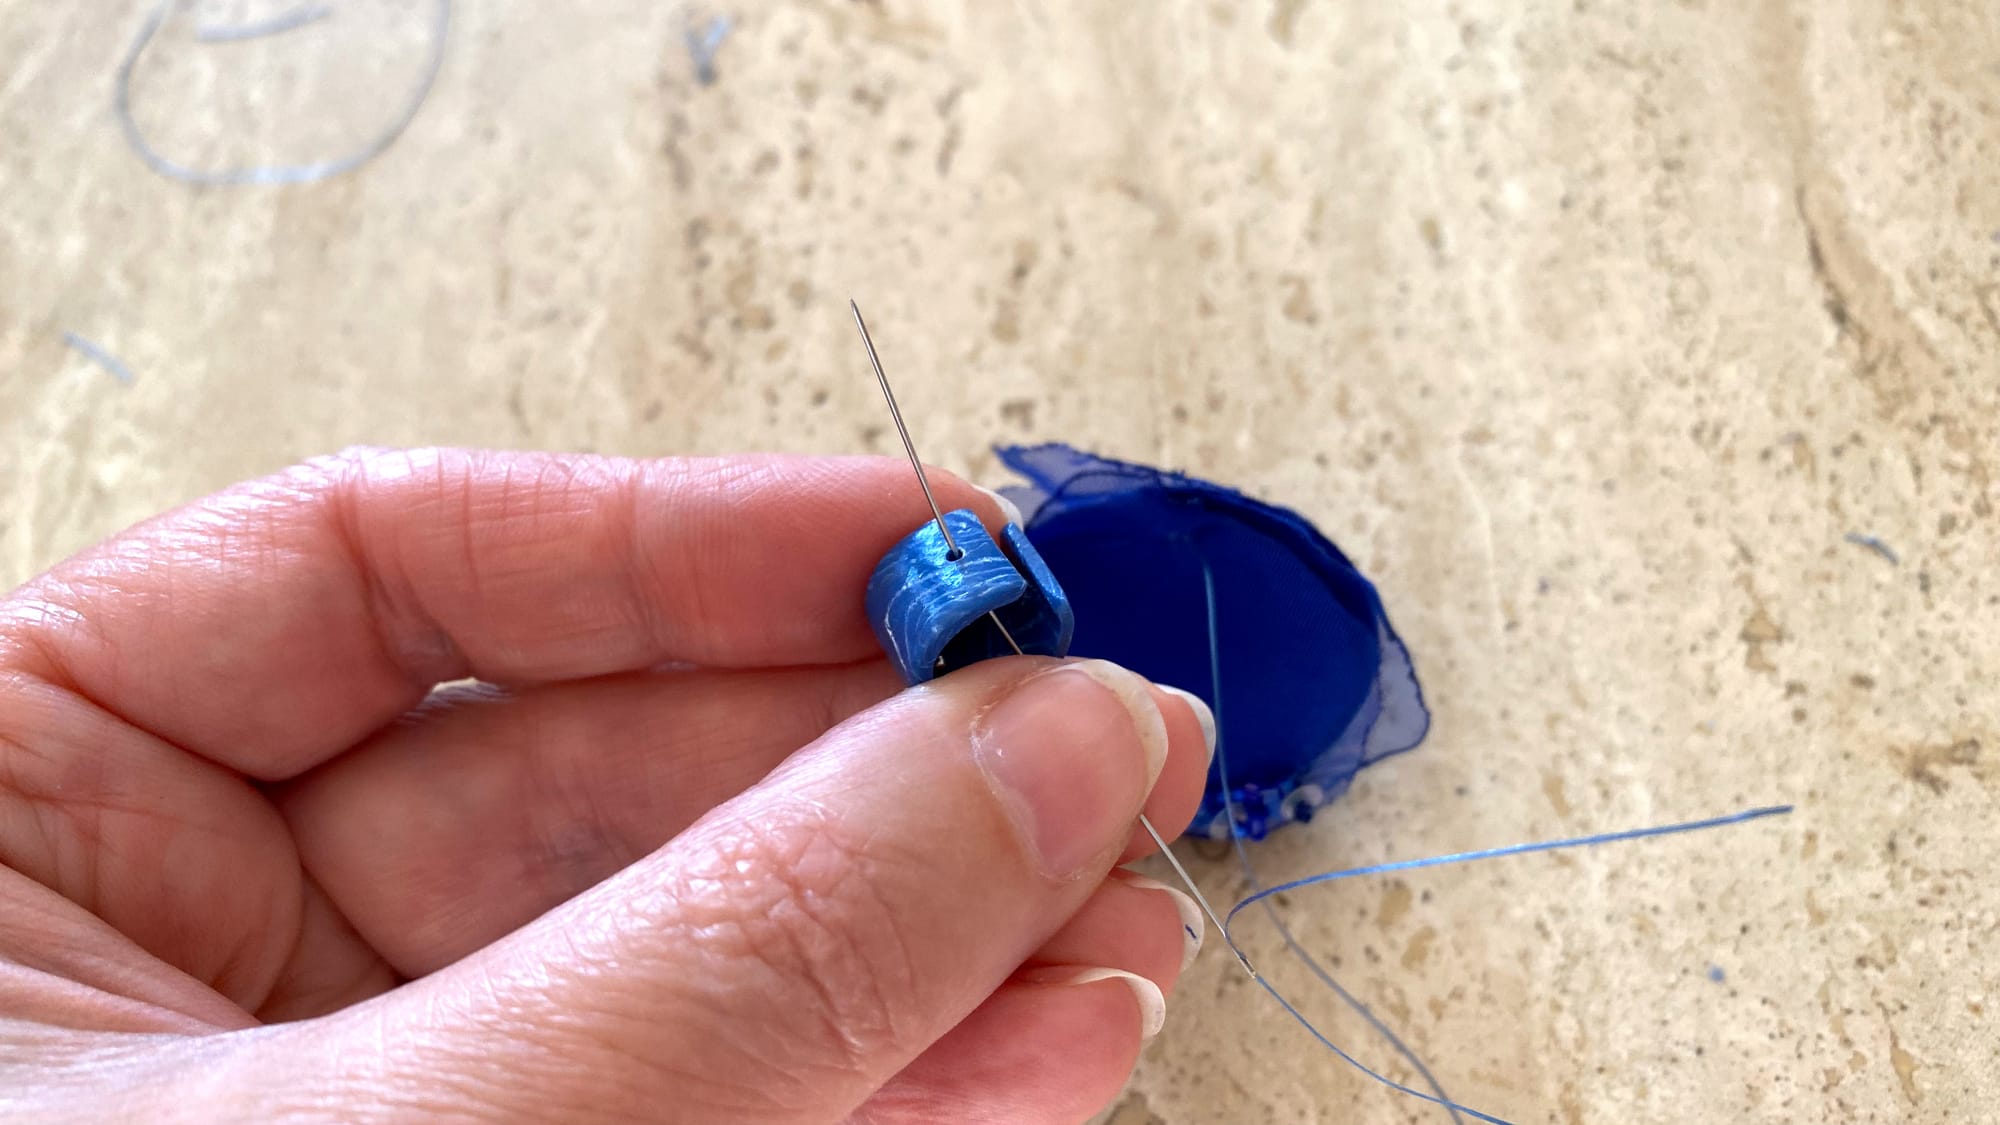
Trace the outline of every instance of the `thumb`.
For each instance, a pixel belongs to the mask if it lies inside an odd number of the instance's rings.
[[[388,1009],[363,1016],[369,1037],[398,1045],[368,1078],[400,1086],[399,1101],[450,1075],[457,1097],[477,1096],[481,1121],[548,1121],[591,1107],[593,1119],[786,1124],[839,1120],[973,1010],[1082,905],[1120,852],[1168,753],[1169,729],[1145,680],[1105,662],[992,661],[902,695],[839,726],[655,853],[495,946],[379,1001]]]

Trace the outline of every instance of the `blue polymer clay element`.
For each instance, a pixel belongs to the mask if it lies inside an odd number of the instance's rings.
[[[1014,651],[988,614],[996,615],[1024,654],[1065,656],[1072,636],[1072,617],[1067,597],[1018,525],[1009,524],[996,542],[970,509],[946,513],[944,519],[962,555],[952,560],[948,543],[935,522],[927,522],[892,548],[877,565],[866,590],[866,612],[881,645],[909,685],[921,683],[967,665]]]
[[[1408,652],[1389,622],[1376,590],[1345,555],[1304,517],[1226,487],[1175,472],[1105,459],[1058,444],[996,449],[1002,461],[1030,483],[1004,491],[1026,512],[1026,535],[1066,591],[1076,619],[1074,653],[1115,662],[1215,703],[1206,581],[1212,576],[1216,592],[1215,661],[1229,705],[1226,732],[1233,793],[1225,795],[1213,766],[1204,801],[1188,831],[1223,840],[1231,835],[1222,810],[1233,805],[1240,833],[1256,840],[1283,823],[1309,820],[1317,808],[1341,795],[1361,768],[1421,743],[1430,720]]]

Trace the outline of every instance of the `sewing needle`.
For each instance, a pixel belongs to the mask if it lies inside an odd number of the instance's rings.
[[[955,561],[963,555],[945,522],[942,511],[935,498],[856,300],[850,299],[850,309],[895,426],[938,528],[948,547],[947,560]],[[1245,954],[1236,946],[1225,925],[1162,836],[1142,812],[1137,820],[1250,977],[1257,980],[1260,976]],[[1021,648],[995,613],[989,611],[988,617],[1015,655],[1025,655]]]

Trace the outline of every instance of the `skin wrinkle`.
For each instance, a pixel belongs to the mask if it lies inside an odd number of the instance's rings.
[[[712,549],[698,522],[679,529],[680,533],[666,538],[666,558],[660,563],[658,573],[662,578],[675,574],[702,573],[700,560],[710,554]],[[696,637],[708,635],[721,615],[708,589],[698,583],[680,591],[688,600],[685,610],[686,621],[680,623],[676,633]],[[702,485],[702,473],[690,472],[682,487],[696,489]]]
[[[534,869],[544,872],[553,897],[565,901],[635,861],[644,853],[629,845],[602,803],[611,793],[592,783],[591,778],[572,772],[566,774],[552,758],[563,748],[553,747],[543,733],[544,708],[533,705],[516,709],[524,723],[523,740],[517,757],[525,760],[532,791],[556,796],[549,804],[536,803],[531,809],[537,853],[529,860]]]
[[[597,502],[588,484],[594,480],[615,489],[619,481],[614,473],[593,474],[586,466],[550,459],[525,468],[511,462],[501,469],[501,488],[489,511],[481,514],[476,507],[467,513],[468,538],[475,541],[483,537],[492,539],[496,548],[509,538],[497,533],[504,528],[526,528],[525,539],[538,545],[546,541],[567,541],[577,526],[591,527],[593,517],[620,510],[619,504]],[[511,552],[492,552],[506,563],[505,569],[487,573],[489,588],[510,586],[526,571],[515,557],[519,549]],[[621,581],[620,613],[613,623],[593,622],[592,629],[598,631],[622,626],[629,621],[632,597],[623,593],[629,582]],[[625,538],[616,530],[617,519],[601,518],[593,529],[595,537]],[[594,540],[590,554],[602,554]]]
[[[701,957],[724,965],[754,962],[787,993],[802,993],[786,1042],[815,1044],[828,1054],[802,1055],[795,1047],[784,1054],[788,1064],[772,1068],[769,1029],[756,1030],[756,1041],[739,1045],[734,1052],[764,1074],[766,1092],[776,1096],[780,1087],[801,1097],[828,1073],[854,1077],[860,1052],[886,1044],[895,1027],[886,1005],[895,981],[909,981],[911,971],[882,965],[857,936],[880,930],[881,918],[864,918],[859,926],[841,927],[836,919],[854,908],[843,885],[868,881],[879,861],[854,854],[853,845],[841,838],[840,824],[815,817],[803,826],[789,815],[783,823],[735,824],[703,849],[729,871],[689,872],[675,898],[675,925],[686,933],[683,943],[702,950]],[[823,888],[800,876],[800,862],[819,849],[829,849],[839,859],[813,859],[813,870],[836,872],[836,882]],[[864,998],[845,994],[838,981],[872,979],[887,983]],[[859,959],[868,968],[857,974],[831,968],[845,958]],[[779,898],[744,900],[745,887]],[[732,1027],[726,1012],[717,1012],[717,1026]],[[788,1097],[778,1096],[773,1104],[792,1105]],[[711,999],[727,1004],[727,990]]]
[[[619,491],[619,509],[624,515],[618,524],[625,532],[618,556],[624,560],[623,570],[630,578],[628,584],[632,592],[633,616],[655,651],[671,651],[672,624],[662,615],[658,601],[642,596],[644,589],[662,589],[667,587],[666,576],[656,569],[642,547],[643,507],[647,490],[643,488],[647,471],[643,469],[623,479]]]
[[[610,1102],[630,1104],[637,1120],[647,1119],[648,1105],[636,1096],[620,1098],[602,1085],[586,1091],[567,1090],[565,1084],[575,1078],[580,1046],[614,1055],[635,1066],[614,1072],[634,1093],[645,1088],[672,1088],[683,1107],[701,1083],[715,1081],[678,1067],[675,1059],[639,1053],[624,1044],[647,1041],[657,1029],[608,1003],[581,1010],[570,1004],[552,1005],[547,998],[601,994],[576,985],[618,975],[630,967],[607,963],[602,954],[578,942],[577,931],[592,928],[584,925],[558,928],[550,937],[561,949],[560,955],[533,962],[510,956],[502,965],[484,961],[469,967],[478,974],[470,989],[472,996],[430,995],[425,1002],[426,1016],[414,1030],[418,1049],[400,1041],[391,1066],[421,1082],[431,1073],[487,1072],[496,1061],[510,1070],[547,1068],[547,1081],[530,1083],[551,1106],[591,1104],[595,1120],[602,1120]],[[469,1020],[479,1024],[492,1039],[446,1048],[464,1055],[469,1047],[471,1066],[450,1066],[424,1049],[432,1044],[424,1025],[447,1026]],[[489,1055],[482,1042],[498,1045]],[[460,1079],[460,1089],[473,1088]],[[634,916],[639,925],[653,925]],[[596,1079],[608,1077],[600,1068]]]
[[[677,1095],[701,1084],[699,1077],[677,1065],[675,1060],[658,1052],[643,1052],[629,1045],[646,1042],[654,1029],[644,1020],[609,1006],[601,1006],[591,1014],[593,1019],[558,1028],[574,1039],[579,1038],[589,1043],[593,1050],[616,1057],[626,1064],[616,1070],[624,1085],[636,1091],[646,1089],[673,1089]],[[569,1043],[557,1043],[545,1056],[561,1059],[575,1057]],[[589,1092],[580,1091],[577,1098],[563,1100],[585,1101]]]
[[[368,753],[379,738],[390,737],[392,746],[407,746],[421,742],[427,729],[453,725],[450,721],[472,711],[491,710],[507,718],[517,718],[521,708],[508,705],[528,699],[485,684],[472,687],[456,687],[434,694],[419,711],[399,717],[391,731],[379,732],[354,753]],[[444,957],[430,956],[411,964],[406,956],[391,956],[390,961],[402,974],[419,974],[437,968],[469,950],[445,939],[462,925],[463,910],[478,907],[452,892],[452,883],[427,891],[440,877],[456,880],[455,872],[426,873],[419,884],[413,874],[393,873],[388,877],[412,880],[412,892],[455,904],[459,909],[434,911],[414,922],[417,927],[411,935],[390,944],[396,949],[446,947]],[[538,731],[475,726],[470,734],[497,741],[492,753],[507,755],[510,760],[520,756],[512,752],[521,738],[538,739]],[[309,847],[303,850],[304,869],[324,886],[326,876],[319,864],[330,853]],[[549,873],[534,863],[531,855],[520,856],[520,877],[534,879]],[[502,812],[534,811],[535,802],[506,801]],[[297,836],[296,809],[289,801],[282,806],[287,813],[287,822]],[[346,909],[339,913],[358,934],[367,935],[371,928],[356,925]],[[296,784],[309,789],[315,780],[310,774]],[[371,948],[383,949],[379,932],[369,944]],[[380,925],[380,919],[371,919],[371,927]],[[308,835],[308,840],[320,838],[318,833]]]
[[[439,514],[448,508],[449,486],[442,458],[435,459],[437,471],[424,480],[415,451],[400,451],[390,456],[366,448],[336,456],[346,462],[329,491],[340,499],[352,573],[382,590],[382,598],[363,601],[394,670],[403,674],[406,683],[424,688],[471,673],[470,660],[458,649],[447,628],[425,601],[405,562],[402,534],[384,535],[382,529],[365,527],[369,503],[391,493],[393,485],[379,478],[375,471],[386,461],[401,465],[402,471],[395,481],[428,484],[429,507]],[[435,653],[429,653],[409,642],[417,635],[436,638]],[[476,588],[477,574],[462,564],[456,572]],[[426,504],[411,490],[414,511],[405,516],[421,513]],[[461,555],[469,555],[472,548],[468,538],[460,537]],[[434,655],[437,663],[425,663],[426,655]]]
[[[117,913],[117,903],[107,899],[106,887],[139,878],[173,886],[174,874],[157,868],[190,833],[233,840],[236,833],[201,819],[180,819],[138,793],[130,803],[111,799],[107,772],[113,762],[102,754],[35,755],[68,771],[60,791],[24,785],[9,753],[8,788],[23,798],[40,826],[44,863],[23,862],[16,844],[0,854],[11,867],[49,870],[49,876],[37,882],[64,888],[66,897],[96,914]],[[72,712],[69,722],[88,717],[94,727],[105,727],[108,739],[127,732],[151,743],[131,748],[148,759],[180,753],[194,769],[208,775],[203,781],[241,781],[236,773],[111,716],[83,694],[44,683],[38,686],[61,695],[52,703],[37,701],[27,705]],[[282,973],[283,960],[255,957],[251,948],[263,935],[247,931],[238,935],[235,945],[200,978],[214,988],[235,980],[231,999],[246,1008],[256,1008]],[[199,945],[174,926],[155,934],[150,948],[181,949]],[[134,834],[155,836],[143,850],[135,850]],[[78,768],[92,770],[92,778],[73,777]],[[281,909],[271,923],[281,927],[286,920]],[[246,980],[236,979],[252,967],[259,969]],[[11,738],[4,745],[26,747]],[[293,851],[290,866],[296,870],[297,856]],[[115,828],[106,819],[116,813]],[[289,836],[282,843],[291,851]]]
[[[469,602],[491,594],[507,579],[478,564],[483,540],[493,538],[503,545],[551,514],[564,516],[563,523],[598,524],[592,529],[601,536],[608,532],[629,545],[613,557],[635,558],[639,552],[630,525],[612,515],[621,507],[636,511],[637,502],[605,504],[599,494],[606,489],[626,496],[637,492],[635,472],[610,462],[593,460],[580,467],[552,458],[526,468],[509,461],[502,466],[498,502],[487,496],[484,509],[474,486],[488,470],[485,458],[471,457],[456,460],[442,457],[424,465],[405,459],[410,476],[431,475],[438,503],[455,503],[458,519],[443,521],[458,528],[459,577]],[[644,595],[629,565],[613,580],[618,604],[614,622],[593,624],[593,630],[615,629],[632,621],[646,624],[650,641],[659,641],[658,611]],[[506,667],[516,655],[505,651],[487,658],[487,666],[472,669],[461,654],[450,671],[431,670],[426,686],[470,672],[499,683],[516,680]],[[418,612],[393,616],[439,623],[440,615],[413,595],[389,598],[390,605],[413,604]],[[352,488],[358,492],[395,488],[395,484],[367,475],[365,468]],[[380,571],[401,571],[396,558],[368,557]],[[580,491],[590,502],[551,507],[549,503]],[[525,513],[513,511],[524,491],[530,504]],[[458,653],[441,627],[441,647]],[[523,489],[521,473],[533,472],[533,480]],[[350,500],[350,507],[365,507],[361,494]],[[391,642],[391,652],[407,646]],[[396,585],[413,590],[407,579]]]
[[[294,842],[294,861],[297,867],[298,901],[296,913],[297,923],[292,941],[278,962],[280,968],[256,1005],[245,1005],[262,1018],[264,1012],[273,1002],[273,994],[285,980],[285,969],[303,962],[313,920],[310,903],[314,896],[318,897],[322,908],[350,933],[354,932],[352,926],[305,869]],[[339,996],[350,997],[360,990],[356,987],[370,975],[389,967],[378,956],[369,961],[363,961],[350,981],[321,985],[319,990]]]
[[[265,1003],[286,969],[289,953],[279,957],[266,935],[290,927],[301,934],[306,921],[302,896],[287,910],[275,902],[263,928],[245,928],[236,935],[228,954],[203,979],[203,983],[224,992],[223,982],[233,982],[224,995],[247,1011],[254,1011]],[[286,833],[280,843],[286,853],[273,877],[279,887],[289,881],[303,885],[304,876],[293,840]],[[211,826],[192,821],[179,821],[168,839],[192,831],[200,833],[217,831]],[[179,947],[196,947],[199,934],[174,932],[172,944]],[[154,854],[164,860],[171,855],[171,847],[163,844]],[[109,847],[99,851],[105,860],[114,858]],[[162,882],[170,881],[172,876],[163,871],[159,874]],[[185,931],[185,922],[175,930]]]
[[[902,926],[895,924],[896,913],[893,903],[880,893],[878,884],[868,878],[857,881],[850,878],[847,882],[854,884],[866,901],[859,912],[865,915],[871,914],[886,921],[871,932],[894,945],[886,962],[903,970],[895,988],[909,997],[916,998],[919,978],[911,968],[916,962],[915,954]],[[884,985],[879,968],[883,959],[879,957],[874,960],[878,971],[863,978],[872,992],[872,1002],[885,1016],[888,1042],[900,1045],[908,1042],[908,1031],[896,1017],[897,1012],[909,1010],[930,1011],[934,1007],[927,998],[919,998],[915,1007],[908,1004],[900,1006]],[[872,828],[864,828],[864,838],[854,846],[858,855],[876,855],[877,841],[886,835]],[[816,808],[821,817],[830,822],[838,818],[832,809]]]
[[[0,1020],[0,1044],[19,1049],[20,1055],[34,1058],[32,1077],[39,1083],[52,1079],[65,1083],[72,1089],[92,1090],[120,1077],[120,1072],[148,1071],[157,1069],[156,1052],[186,1044],[186,1036],[170,1033],[132,1031],[94,1034],[64,1030],[52,1031],[43,1024],[24,1025],[15,1020]],[[5,1109],[7,1089],[34,1089],[35,1083],[23,1082],[18,1085],[0,1082],[0,1109]],[[42,1120],[51,1119],[24,1112],[18,1120]],[[61,1050],[33,1049],[50,1043],[61,1046]],[[0,1050],[0,1060],[15,1052]]]
[[[465,1043],[441,1043],[419,1031],[415,1041],[386,1020],[381,1022],[375,1051],[366,1053],[363,1067],[343,1066],[334,1089],[328,1091],[329,1121],[378,1120],[407,1110],[426,1122],[500,1122],[520,1120],[507,1083],[494,1081],[493,1057],[483,1052],[470,1053]],[[561,1081],[563,1074],[551,1073],[542,1089]],[[509,1059],[511,1070],[530,1060]],[[271,1119],[284,1119],[281,1113],[272,1113]]]
[[[539,733],[545,718],[541,707],[525,708],[537,733],[525,750],[537,788],[558,798],[548,806],[535,806],[541,820],[537,833],[541,848],[539,860],[566,876],[551,886],[556,896],[565,900],[585,890],[638,859],[645,853],[630,845],[603,804],[612,795],[579,774],[565,774],[552,759],[555,748]]]
[[[726,776],[734,783],[732,766],[759,748],[757,740],[742,731],[739,710],[731,706],[714,706],[701,701],[691,701],[684,714],[676,716],[674,736],[688,748],[669,763],[661,763],[659,769],[669,771],[664,783],[669,787],[692,786],[708,790],[720,789]],[[816,729],[806,737],[807,742],[835,724],[815,718]],[[651,760],[643,764],[650,782],[653,777]],[[724,688],[716,693],[733,704],[729,693]],[[830,692],[815,693],[818,700],[829,700]],[[823,711],[831,711],[833,705],[829,702]]]
[[[836,873],[831,884],[820,888],[799,877],[787,882],[792,896],[780,903],[777,910],[793,909],[810,923],[808,927],[783,926],[780,934],[791,943],[795,961],[802,964],[823,964],[829,959],[826,953],[813,951],[812,941],[833,937],[839,956],[873,966],[881,959],[870,955],[873,937],[839,923],[841,913],[868,915],[867,907],[842,909],[839,901],[857,885],[871,904],[880,907],[881,898],[867,892],[867,879],[858,878],[849,863],[869,854],[863,849],[834,843]],[[863,1062],[883,1044],[897,1044],[895,1007],[881,973],[867,972],[852,976],[865,990],[858,1003],[828,981],[837,974],[808,973],[806,978],[820,1000],[823,1010],[834,1017],[828,1030],[844,1051],[840,1068],[864,1074]],[[892,917],[876,911],[885,921],[882,931],[894,930]],[[911,975],[906,969],[898,981],[906,992]],[[818,815],[812,819],[824,829],[830,818]],[[908,945],[897,938],[895,947],[905,951]]]
[[[457,519],[438,521],[454,529],[461,555],[458,575],[471,603],[485,603],[488,598],[475,544],[478,527],[478,512],[475,500],[475,459],[469,458],[455,465],[458,486],[455,500]],[[452,510],[454,498],[450,496],[451,474],[436,471],[435,478],[439,510]],[[514,468],[511,461],[502,472],[502,496],[512,479]],[[474,674],[481,674],[481,670],[475,667]],[[441,460],[436,467],[443,467]]]
[[[70,592],[77,582],[46,576],[34,580],[3,601],[9,612],[0,622],[5,632],[17,642],[15,649],[25,648],[29,656],[40,663],[40,668],[24,663],[13,669],[21,676],[63,690],[95,705],[67,664],[66,646],[60,643],[61,634],[90,631],[97,647],[102,649],[105,638],[87,614],[49,595],[50,591]]]
[[[559,529],[566,535],[574,524],[591,528],[595,537],[592,554],[620,560],[612,587],[601,596],[612,609],[607,614],[594,614],[590,637],[592,651],[614,652],[634,646],[628,639],[621,646],[615,638],[641,636],[645,647],[659,652],[665,639],[658,627],[661,620],[657,607],[646,597],[635,562],[641,552],[635,519],[642,469],[605,462],[591,462],[585,466],[560,465],[563,481],[557,490],[539,490],[535,499],[538,517],[557,516]],[[608,672],[613,661],[592,658],[593,672]],[[549,499],[563,502],[553,513],[543,513]]]
[[[296,835],[289,818],[285,818],[287,831],[293,838],[297,862],[301,880],[323,885],[311,857],[303,850],[297,848]],[[349,931],[355,935],[357,940],[371,952],[376,952],[376,946],[347,918],[338,901],[332,894],[323,892],[329,910],[347,922]],[[405,975],[402,967],[389,963],[385,957],[384,961],[399,978]],[[281,818],[285,816],[282,803],[278,807]]]
[[[675,529],[676,534],[659,537],[661,550],[649,556],[638,550],[643,539],[638,530],[658,520],[660,515],[641,510],[637,502],[642,491],[657,491],[666,495],[697,494],[710,489],[717,497],[729,497],[733,485],[751,472],[749,467],[732,462],[712,463],[670,462],[642,469],[647,483],[657,483],[657,490],[634,488],[630,526],[633,530],[633,545],[626,557],[637,561],[633,573],[648,580],[651,586],[662,589],[674,588],[668,579],[675,574],[701,573],[700,560],[712,552],[697,520]],[[690,647],[687,638],[709,636],[720,614],[700,584],[676,590],[691,599],[682,620],[670,621],[659,617],[659,607],[650,607],[649,615],[660,623],[655,637],[677,639],[669,648]]]
[[[10,796],[19,800],[0,803],[0,817],[6,817],[6,821],[0,821],[0,860],[12,867],[21,865],[6,842],[11,836],[5,828],[24,813],[36,821],[42,821],[48,812],[48,801],[41,795],[45,788],[31,785],[24,769],[24,758],[53,767],[54,759],[34,747],[34,743],[25,743],[0,731],[0,800]],[[39,851],[54,851],[54,829],[45,823],[37,823],[36,831],[42,840]],[[7,695],[0,695],[0,705],[4,705]]]
[[[76,815],[70,805],[88,805],[78,798],[64,799],[59,792],[50,792],[49,785],[33,786],[17,767],[18,757],[8,753],[8,789],[20,796],[34,822],[41,841],[38,857],[21,857],[19,846],[0,838],[0,860],[27,875],[37,869],[52,870],[58,883],[73,890],[72,897],[86,909],[96,910],[101,897],[101,867],[89,853],[102,841],[101,809],[89,817]],[[52,767],[81,765],[103,775],[103,761],[93,757],[81,763],[32,748],[28,742],[7,737],[0,749],[19,750],[20,754],[46,763]],[[88,779],[76,788],[86,793],[100,787],[96,779]],[[79,698],[53,685],[39,685],[61,694]]]
[[[332,471],[323,488],[316,491],[321,509],[331,517],[327,523],[358,593],[360,609],[384,663],[407,684],[420,685],[425,692],[438,683],[464,676],[468,661],[439,623],[424,613],[407,579],[392,584],[390,576],[404,574],[394,558],[370,558],[361,529],[362,500],[366,489],[366,465],[361,459],[368,451],[354,449],[325,459]],[[419,635],[428,643],[411,643]],[[308,470],[322,464],[309,461]]]
[[[242,1026],[249,1020],[247,1013],[170,965],[164,963],[101,918],[20,873],[0,867],[0,873],[14,878],[0,883],[0,903],[5,903],[7,920],[0,932],[5,935],[7,962],[59,978],[61,986],[104,997],[104,1003],[159,1013],[173,1025],[149,1030],[223,1029]],[[37,949],[33,931],[21,933],[23,916],[61,942],[60,948]],[[46,991],[29,995],[30,1003],[49,997]],[[13,879],[27,886],[12,886]]]
[[[795,489],[823,470],[813,466],[798,474],[803,480],[779,472],[772,462],[761,457],[701,462],[677,473],[676,490],[713,495],[721,500],[717,510],[735,509],[744,499],[774,485]],[[677,528],[677,534],[662,538],[674,550],[675,566],[659,568],[659,574],[702,573],[716,568],[704,565],[704,560],[735,561],[740,542],[730,521],[710,518]],[[692,611],[677,631],[683,636],[713,636],[725,616],[708,590],[698,585],[684,591],[693,595]],[[793,544],[802,553],[808,553],[815,538],[826,533],[823,527],[816,524],[807,527],[785,526],[766,536]],[[768,647],[783,638],[783,627],[773,623],[764,639]],[[808,627],[817,623],[797,622],[791,627]],[[795,464],[786,467],[796,473]]]
[[[792,1005],[793,1014],[811,1030],[797,1036],[800,1042],[826,1045],[835,1051],[834,1070],[843,1071],[852,1066],[856,1054],[854,1040],[841,1026],[847,1005],[829,981],[822,954],[813,950],[810,938],[826,936],[824,918],[805,908],[799,900],[809,893],[786,861],[773,862],[769,835],[755,831],[736,832],[720,850],[729,857],[747,884],[760,889],[781,888],[785,895],[775,902],[736,902],[733,924],[723,928],[742,946],[728,960],[754,959],[779,980],[792,982],[791,992],[805,992],[808,1002]],[[783,1081],[771,1085],[810,1086],[788,1067],[777,1068]],[[726,880],[718,884],[729,897],[741,898]],[[825,1059],[813,1059],[816,1071],[827,1064]],[[803,919],[809,932],[802,932],[796,919]],[[802,841],[801,851],[811,845]]]

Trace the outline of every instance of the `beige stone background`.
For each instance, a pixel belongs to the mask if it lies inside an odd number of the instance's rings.
[[[2000,1121],[2000,900],[1994,470],[2000,447],[2000,9],[1967,0],[1216,2],[745,0],[707,87],[696,82],[676,3],[459,0],[438,87],[400,143],[361,172],[314,186],[193,189],[149,173],[126,148],[110,111],[115,63],[147,11],[140,3],[34,4],[0,4],[0,576],[10,585],[84,544],[201,492],[349,443],[460,443],[632,453],[893,448],[842,301],[862,298],[928,458],[994,482],[990,441],[1051,438],[1203,473],[1309,512],[1377,577],[1437,712],[1425,747],[1370,771],[1329,817],[1256,850],[1266,877],[1797,801],[1794,817],[1718,833],[1343,884],[1291,896],[1284,910],[1306,945],[1411,1039],[1457,1098],[1520,1123]],[[325,24],[264,43],[201,48],[177,19],[137,69],[135,112],[163,150],[205,164],[330,156],[380,128],[421,63],[428,24],[419,0],[341,0]],[[1190,973],[1114,1119],[1119,1125],[1443,1121],[1445,1114],[1376,1087],[1320,1049],[1212,949]],[[1343,1045],[1407,1076],[1251,919],[1241,929],[1251,952]],[[125,385],[64,346],[65,331],[95,339],[131,367]],[[1214,897],[1243,892],[1228,862],[1195,864]],[[209,18],[281,8],[203,0]],[[1896,561],[1844,538],[1877,535]]]

